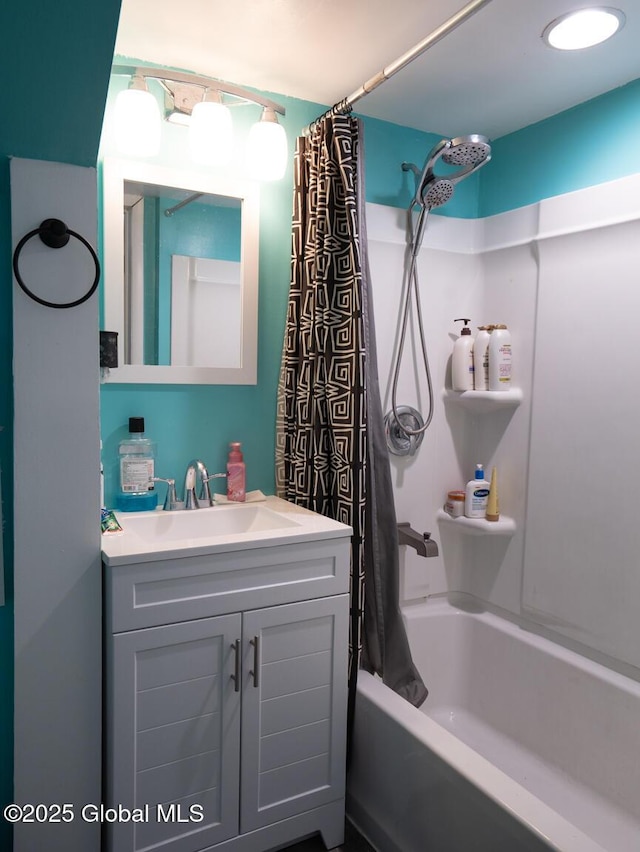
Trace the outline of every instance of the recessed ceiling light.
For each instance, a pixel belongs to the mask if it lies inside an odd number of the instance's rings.
[[[542,36],[546,43],[557,49],[564,50],[577,50],[599,44],[614,35],[625,24],[625,16],[623,12],[615,8],[603,7],[591,7],[565,14],[551,22],[544,30]]]

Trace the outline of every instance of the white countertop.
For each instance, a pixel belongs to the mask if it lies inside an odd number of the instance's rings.
[[[164,512],[161,508],[150,512],[115,512],[123,532],[102,533],[102,560],[109,565],[123,565],[169,558],[183,558],[251,548],[275,546],[314,540],[347,537],[353,533],[351,527],[273,496],[269,496],[263,501],[240,504],[225,504],[201,509]]]

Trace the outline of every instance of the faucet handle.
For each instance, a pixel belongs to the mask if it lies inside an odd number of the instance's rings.
[[[228,474],[225,472],[223,473],[217,473],[206,476],[208,477],[203,477],[202,482],[207,484],[210,480],[218,478],[226,478]]]
[[[163,508],[164,511],[172,511],[181,507],[177,498],[175,487],[175,479],[170,478],[154,477],[156,476],[150,478],[149,482],[157,482],[161,481],[167,483],[167,490]]]
[[[227,477],[227,473],[216,473],[210,475],[204,471],[201,477],[201,488],[200,493],[198,496],[198,502],[209,506],[213,506],[213,500],[209,486],[209,482],[214,479]]]

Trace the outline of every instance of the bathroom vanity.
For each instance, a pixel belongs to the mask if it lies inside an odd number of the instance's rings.
[[[329,849],[343,840],[344,810],[350,527],[270,497],[265,503],[215,507],[186,512],[148,512],[117,516],[125,531],[103,537],[106,678],[105,695],[105,805],[115,811],[105,818],[105,849],[115,852],[155,849],[195,852],[206,849],[263,852],[319,831]]]

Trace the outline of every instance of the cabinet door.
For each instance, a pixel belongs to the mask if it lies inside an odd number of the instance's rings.
[[[243,658],[241,831],[246,832],[344,797],[346,723],[348,594],[248,612],[243,615]]]
[[[110,775],[109,806],[136,809],[143,822],[118,822],[109,826],[110,846],[115,852],[146,849],[192,852],[238,834],[239,747],[240,695],[235,677],[241,661],[234,659],[240,651],[236,642],[240,639],[241,617],[237,614],[119,634],[114,637],[109,687]]]

